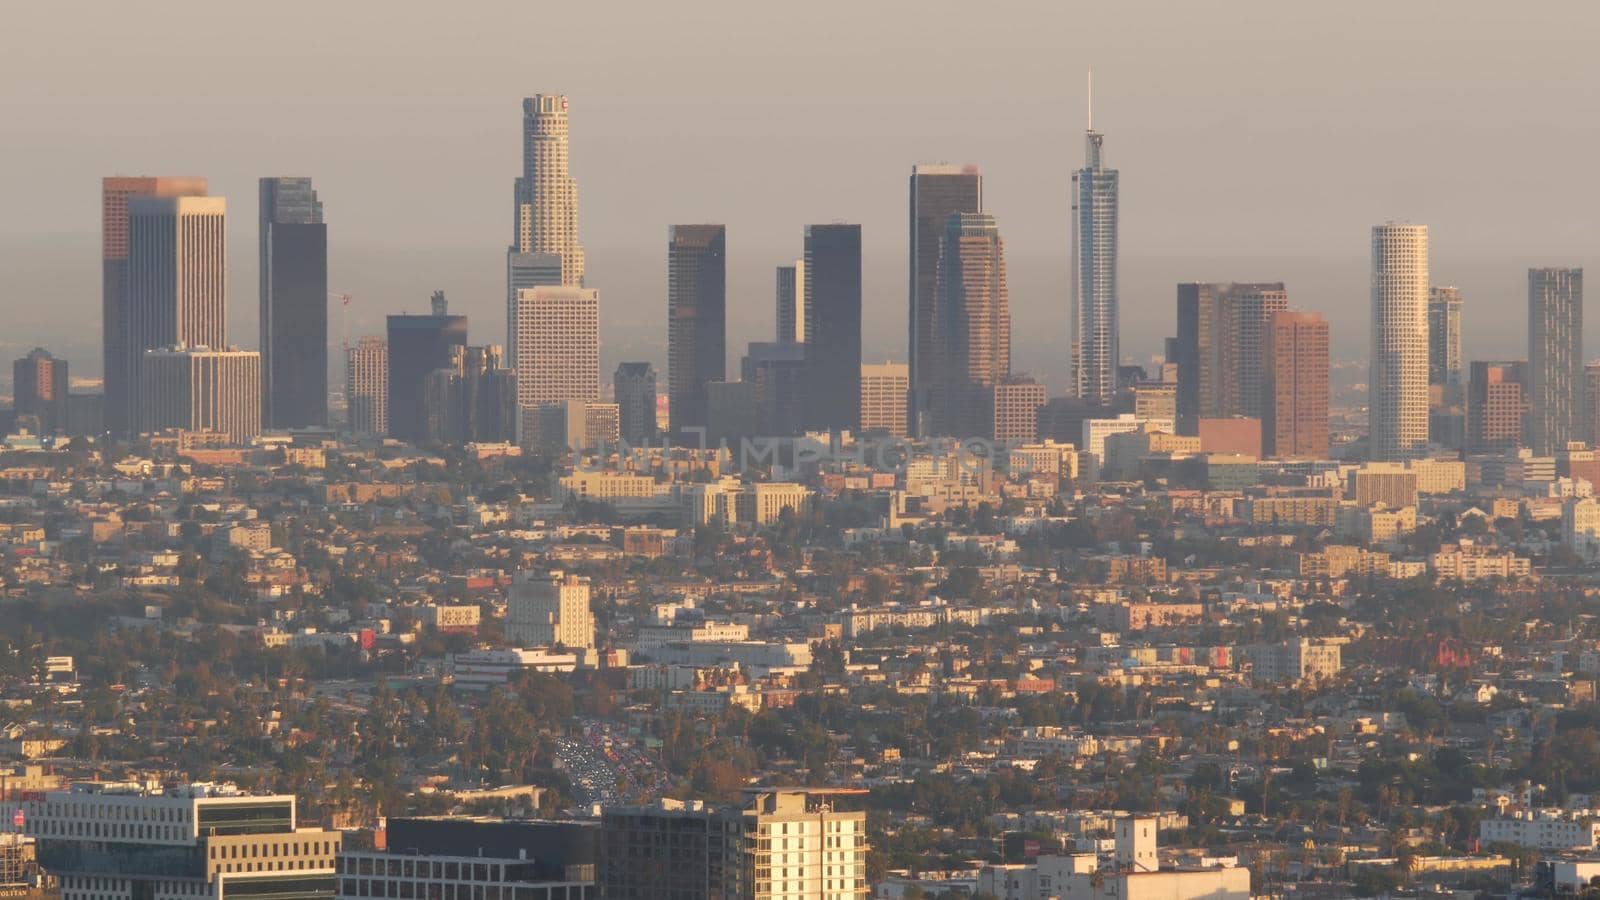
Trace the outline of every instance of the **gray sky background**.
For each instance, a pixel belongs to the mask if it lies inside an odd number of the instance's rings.
[[[1066,370],[1069,172],[1082,161],[1085,67],[1094,65],[1096,122],[1122,178],[1123,351],[1148,358],[1172,329],[1175,281],[1285,279],[1293,305],[1327,314],[1341,355],[1365,355],[1370,225],[1393,218],[1430,224],[1434,281],[1463,287],[1469,357],[1525,354],[1525,268],[1591,262],[1600,207],[1600,4],[1472,2],[928,2],[424,3],[283,0],[249,4],[219,2],[9,4],[0,46],[0,350],[44,344],[67,352],[79,373],[98,374],[99,177],[109,174],[205,175],[231,205],[230,337],[254,347],[256,327],[256,177],[272,174],[313,176],[330,226],[332,289],[352,293],[351,334],[376,331],[387,312],[421,310],[435,287],[471,318],[474,342],[503,342],[503,260],[519,158],[520,97],[539,91],[568,93],[590,287],[601,289],[605,373],[621,358],[664,359],[666,227],[671,222],[725,221],[729,230],[730,355],[772,333],[772,268],[798,256],[805,222],[858,221],[865,227],[867,356],[905,358],[907,172],[914,161],[978,162],[986,173],[986,202],[1006,238],[1018,369],[1033,370],[1060,391]],[[1600,356],[1600,315],[1590,315],[1589,355]]]

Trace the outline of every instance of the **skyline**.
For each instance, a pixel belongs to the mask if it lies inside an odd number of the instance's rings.
[[[496,14],[513,23],[525,12],[484,6],[460,24],[440,23],[429,45],[403,20],[382,46],[342,21],[318,21],[327,32],[303,52],[314,63],[276,86],[251,80],[255,45],[238,46],[224,24],[200,19],[168,36],[118,10],[106,14],[124,38],[67,45],[59,16],[29,9],[22,29],[43,37],[9,57],[57,83],[45,102],[19,78],[6,91],[15,111],[7,156],[32,172],[0,219],[0,279],[13,314],[18,344],[55,346],[89,376],[96,362],[64,338],[93,305],[98,178],[113,173],[202,174],[247,223],[257,177],[308,174],[330,205],[330,289],[353,294],[350,337],[379,333],[386,313],[425,310],[429,291],[442,288],[473,322],[473,341],[491,341],[504,289],[505,192],[519,164],[517,102],[537,89],[573,96],[573,177],[582,184],[589,281],[607,297],[602,369],[635,357],[664,366],[665,275],[658,235],[671,222],[716,221],[729,226],[730,370],[745,342],[772,334],[771,271],[796,258],[804,224],[840,220],[864,224],[865,359],[905,359],[904,179],[916,162],[945,160],[984,168],[986,209],[1006,224],[1019,371],[1034,372],[1061,393],[1068,369],[1059,347],[1067,332],[1070,172],[1081,147],[1083,70],[1097,68],[1098,128],[1114,135],[1114,165],[1125,173],[1121,271],[1124,353],[1144,360],[1170,331],[1170,292],[1177,281],[1283,280],[1300,306],[1327,314],[1337,358],[1362,358],[1366,339],[1367,229],[1390,218],[1431,226],[1435,282],[1462,287],[1467,360],[1521,355],[1527,268],[1587,265],[1597,186],[1582,177],[1592,124],[1555,111],[1579,107],[1596,64],[1516,36],[1577,39],[1596,13],[1575,4],[1500,23],[1475,4],[1445,23],[1403,10],[1357,7],[1365,24],[1420,41],[1414,59],[1386,60],[1384,74],[1360,70],[1385,43],[1358,35],[1341,44],[1339,65],[1316,35],[1355,27],[1330,15],[1296,11],[1226,22],[1225,42],[1254,48],[1250,67],[1209,58],[1189,84],[1158,77],[1157,53],[1181,63],[1185,28],[1219,29],[1182,8],[1125,36],[1108,26],[1137,20],[1097,11],[1098,42],[1063,27],[1065,14],[1042,8],[966,27],[973,50],[1015,41],[1011,64],[984,62],[921,84],[873,73],[915,42],[880,20],[856,17],[847,36],[823,31],[821,14],[796,20],[793,43],[733,60],[760,75],[745,85],[706,80],[692,102],[697,127],[663,137],[677,91],[636,77],[664,51],[649,48],[625,73],[588,72],[576,82],[517,71],[513,58],[460,42]],[[185,83],[162,61],[87,91],[64,65],[100,75],[127,66],[127,46],[159,47],[178,38],[212,38],[238,54],[217,79],[250,87],[227,104],[211,104],[217,86]],[[605,53],[621,58],[670,21],[649,9],[619,25]],[[235,227],[228,247],[233,288],[254,282],[253,234]],[[250,296],[230,291],[236,343],[255,347]],[[831,37],[838,65],[823,73],[804,66],[806,41]],[[1536,164],[1501,173],[1486,204],[1479,182],[1513,151]],[[410,66],[417,45],[460,74],[436,85],[437,66]],[[75,140],[78,120],[120,136],[116,142]],[[349,56],[372,68],[372,87],[350,82]],[[703,41],[754,25],[735,14]],[[800,159],[828,178],[784,179]],[[276,101],[293,97],[305,121],[287,119]],[[141,91],[145,99],[133,116],[115,104]],[[819,114],[852,130],[805,128]],[[954,26],[929,25],[923,40],[955,35]],[[1307,176],[1308,163],[1349,177]],[[553,66],[572,54],[551,45]],[[661,164],[638,164],[643,149]],[[837,89],[854,78],[859,95]]]

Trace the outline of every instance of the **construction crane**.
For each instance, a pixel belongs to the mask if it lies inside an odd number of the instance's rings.
[[[329,292],[328,297],[340,299],[340,319],[343,336],[342,348],[347,352],[350,348],[350,336],[348,318],[348,311],[352,298],[352,294],[339,292]]]

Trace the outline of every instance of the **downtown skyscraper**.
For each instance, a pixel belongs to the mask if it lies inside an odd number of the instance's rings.
[[[1459,288],[1451,286],[1435,286],[1430,289],[1428,305],[1429,343],[1429,384],[1435,386],[1459,386],[1462,376],[1462,352],[1461,333],[1462,301]]]
[[[226,349],[226,199],[204,196],[130,197],[127,207],[127,251],[122,346],[126,354],[127,369],[123,373],[130,433],[148,430],[143,422],[144,390],[143,366],[146,352],[176,347]]]
[[[327,233],[320,202],[309,177],[270,177],[260,179],[260,342],[263,427],[277,429],[319,427],[327,425],[328,306]]]
[[[584,276],[584,250],[579,242],[577,186],[569,171],[568,99],[563,95],[542,94],[523,99],[523,169],[514,186],[513,240],[507,254],[507,344],[510,365],[517,365],[515,323],[518,291],[541,286],[582,287]]]
[[[1528,270],[1528,373],[1527,440],[1534,452],[1546,456],[1566,449],[1567,441],[1585,441],[1587,434],[1584,418],[1583,298],[1581,268],[1536,268]]]
[[[1011,343],[1009,301],[1002,240],[994,217],[979,213],[957,213],[948,217],[941,247],[936,291],[943,321],[937,326],[943,345],[939,350],[941,383],[937,388],[932,411],[932,433],[962,437],[990,436],[994,389],[1010,376]]]
[[[1417,456],[1424,451],[1429,440],[1428,393],[1429,331],[1427,312],[1429,292],[1429,251],[1427,226],[1389,223],[1372,228],[1371,321],[1372,342],[1369,363],[1369,458],[1376,460],[1398,460]]]
[[[1085,136],[1086,164],[1073,173],[1071,284],[1072,353],[1071,370],[1075,393],[1079,398],[1100,405],[1110,405],[1117,388],[1116,376],[1119,357],[1118,228],[1118,171],[1104,167],[1102,135],[1094,130],[1091,114]]]
[[[685,430],[708,428],[707,384],[726,378],[726,247],[725,226],[719,224],[674,225],[669,228],[668,259],[668,385],[670,421],[675,442],[687,442],[691,435]]]
[[[1263,444],[1265,454],[1281,458],[1325,459],[1329,450],[1329,328],[1323,317],[1315,312],[1277,311],[1268,316],[1264,339]]]
[[[425,401],[427,379],[432,372],[452,365],[457,349],[466,345],[468,326],[467,316],[449,314],[444,292],[435,292],[431,300],[431,315],[400,314],[387,316],[387,400],[388,436],[412,443],[422,443],[428,435]]]
[[[947,378],[943,357],[948,339],[943,332],[946,319],[937,285],[942,245],[951,215],[982,212],[982,176],[976,165],[920,164],[914,166],[910,177],[908,343],[911,392],[908,409],[908,426],[919,435],[932,426],[931,415],[936,393],[942,390]]]
[[[107,177],[102,180],[102,240],[103,246],[102,347],[105,429],[115,434],[125,434],[131,421],[132,411],[128,377],[134,365],[127,342],[127,308],[129,241],[129,200],[136,197],[204,196],[207,192],[207,179],[196,177]]]
[[[807,426],[821,430],[857,430],[859,423],[860,382],[862,357],[862,258],[861,225],[852,224],[806,225],[804,244],[805,359]]]
[[[1263,283],[1180,283],[1177,288],[1177,334],[1173,346],[1177,368],[1176,410],[1180,432],[1195,435],[1199,418],[1264,417],[1266,410],[1266,343],[1273,314],[1287,309],[1287,293],[1283,282]]]

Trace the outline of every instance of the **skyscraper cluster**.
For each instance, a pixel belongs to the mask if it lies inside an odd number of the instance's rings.
[[[599,372],[600,295],[586,284],[576,182],[571,171],[569,100],[560,94],[537,94],[522,101],[522,166],[513,186],[513,237],[507,248],[505,342],[468,345],[466,316],[450,314],[440,293],[427,315],[390,315],[385,334],[344,341],[345,422],[354,432],[422,443],[514,440],[530,446],[575,446],[572,438],[689,443],[824,430],[1027,441],[1046,433],[1076,439],[1090,420],[1132,412],[1135,420],[1185,436],[1260,434],[1213,445],[1294,459],[1329,454],[1328,324],[1317,313],[1293,310],[1283,282],[1184,282],[1177,287],[1176,331],[1159,372],[1121,364],[1118,279],[1119,171],[1106,165],[1104,135],[1088,120],[1082,165],[1071,178],[1069,398],[1047,402],[1043,386],[1012,370],[1012,321],[1001,223],[984,205],[984,177],[977,165],[916,164],[908,182],[907,362],[862,365],[862,230],[856,223],[806,224],[796,259],[774,267],[774,340],[750,343],[729,372],[726,225],[673,224],[667,240],[665,372],[646,362],[623,362],[606,397]],[[103,429],[121,436],[169,428],[220,431],[242,441],[263,429],[320,429],[329,426],[329,245],[322,200],[308,177],[260,178],[260,353],[227,344],[226,199],[210,195],[203,177],[112,177],[103,182]],[[1528,354],[1523,360],[1469,362],[1462,352],[1463,297],[1456,287],[1431,283],[1427,226],[1392,222],[1372,228],[1367,456],[1396,461],[1447,448],[1486,453],[1517,446],[1548,456],[1595,435],[1600,369],[1583,365],[1581,269],[1536,267],[1528,272]],[[40,349],[14,364],[16,411],[32,427],[61,432],[75,416],[63,362]]]

